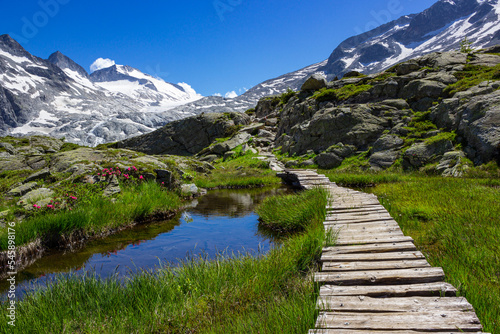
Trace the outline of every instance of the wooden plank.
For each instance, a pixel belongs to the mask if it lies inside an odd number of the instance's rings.
[[[377,213],[388,212],[385,208],[381,209],[377,208],[366,208],[364,209],[353,209],[337,210],[333,212],[330,212],[329,215],[342,214],[357,214],[355,213],[364,214]]]
[[[412,241],[414,240],[410,237],[405,236],[383,237],[376,237],[372,238],[368,236],[367,236],[363,239],[364,238],[356,239],[349,239],[345,240],[339,239],[336,241],[336,245],[342,246],[345,245],[354,245],[352,244],[361,245],[377,243],[392,243],[407,242]]]
[[[378,270],[401,269],[419,268],[430,267],[430,264],[425,260],[407,260],[385,261],[354,262],[324,262],[322,268],[322,272],[343,272],[347,271]]]
[[[357,330],[335,329],[311,329],[307,334],[368,334],[372,333],[379,334],[429,334],[429,332],[407,330],[401,331],[395,331],[389,330],[391,331],[379,330]],[[450,334],[463,333],[463,331],[458,330],[451,330],[441,331],[438,333],[445,334]],[[490,334],[488,333],[479,332],[473,331],[475,332],[467,332],[470,334]]]
[[[388,227],[384,226],[368,228],[365,227],[357,228],[351,225],[348,227],[339,228],[335,227],[331,228],[334,232],[340,235],[359,234],[357,235],[376,234],[384,234],[403,235],[402,231],[399,227]]]
[[[328,210],[331,214],[332,213],[338,210],[359,209],[357,210],[366,209],[376,209],[380,210],[381,209],[385,209],[382,205],[378,204],[378,205],[369,204],[371,205],[353,204],[347,204],[343,205],[343,204],[336,205],[338,204],[336,204],[331,206],[327,207],[327,212]]]
[[[425,256],[421,252],[417,251],[411,252],[396,252],[374,253],[363,253],[345,254],[341,254],[323,253],[321,257],[321,262],[364,262],[377,261],[414,260],[425,259]]]
[[[344,219],[333,219],[329,217],[325,218],[325,223],[337,223],[352,224],[361,223],[380,222],[384,222],[389,221],[387,222],[396,221],[391,217],[386,217],[368,218],[364,218]]]
[[[429,267],[431,268],[402,269],[398,270],[361,271],[347,272],[320,272],[314,274],[314,280],[318,282],[347,285],[365,285],[382,284],[387,285],[396,284],[429,283],[444,280],[445,276],[443,270],[440,268]]]
[[[320,313],[316,325],[317,328],[370,330],[404,330],[427,331],[459,330],[466,331],[481,331],[482,327],[477,317],[474,312],[440,311],[442,312],[419,312],[397,313],[332,313],[330,312]]]
[[[455,311],[470,312],[474,310],[471,304],[463,297],[408,297],[386,298],[376,298],[364,296],[319,296],[317,303],[317,308],[324,311],[347,312],[368,312],[372,313],[407,312],[426,312]]]
[[[360,225],[354,224],[343,224],[339,225],[325,225],[325,231],[331,231],[335,233],[341,233],[339,232],[348,233],[380,233],[397,232],[402,234],[402,231],[398,225],[394,224],[376,224],[369,226]]]
[[[416,250],[415,245],[411,242],[403,242],[399,243],[377,244],[379,243],[351,246],[343,246],[327,247],[323,248],[323,253],[334,254],[341,254],[364,253],[378,253],[389,252],[408,251],[412,251]]]
[[[379,218],[384,218],[388,217],[392,218],[388,212],[386,212],[380,211],[382,212],[354,213],[345,213],[341,214],[337,213],[328,215],[327,218],[340,220],[342,219],[347,220],[358,219]]]
[[[359,240],[360,241],[365,243],[368,242],[373,243],[382,242],[385,240],[390,240],[388,242],[393,242],[394,238],[410,238],[404,236],[401,230],[397,231],[387,232],[374,233],[370,233],[355,231],[348,231],[340,230],[338,233],[337,245],[348,244],[360,244]]]
[[[359,228],[357,229],[365,228],[367,229],[381,227],[391,227],[400,228],[398,223],[396,221],[390,220],[386,220],[388,221],[379,222],[357,223],[354,224],[350,223],[332,223],[324,224],[329,228]]]
[[[359,286],[348,286],[326,285],[321,286],[320,291],[320,296],[357,296],[361,295],[373,297],[399,297],[422,296],[444,296],[453,297],[457,295],[457,289],[450,284],[445,282],[434,282],[432,283],[415,284],[405,285],[381,285]]]

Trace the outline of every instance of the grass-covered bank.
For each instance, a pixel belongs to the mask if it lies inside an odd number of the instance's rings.
[[[167,191],[158,184],[151,182],[145,182],[137,185],[123,186],[123,193],[114,201],[103,197],[99,194],[95,195],[89,195],[81,205],[76,206],[71,210],[63,210],[52,212],[40,212],[31,216],[21,223],[16,224],[16,245],[20,247],[38,238],[45,240],[56,239],[60,236],[69,235],[76,232],[81,233],[83,238],[104,233],[110,230],[141,221],[153,214],[161,212],[167,213],[177,209],[181,206],[181,200],[175,193]],[[8,245],[8,235],[6,227],[0,231],[0,250],[5,251]]]
[[[261,160],[257,159],[258,155],[250,152],[242,153],[241,146],[235,149],[236,156],[225,161],[220,159],[214,163],[215,168],[210,175],[197,174],[193,176],[194,183],[199,187],[208,189],[221,188],[241,188],[276,185],[281,183],[280,179],[276,177],[276,173],[269,168],[269,163]]]
[[[16,325],[13,331],[5,322],[0,322],[0,331],[19,333],[33,332],[54,333],[277,333],[304,333],[315,325],[316,313],[315,307],[317,290],[309,276],[320,256],[324,238],[323,222],[325,215],[325,196],[311,196],[308,205],[317,209],[309,214],[310,224],[304,232],[289,236],[282,245],[259,257],[241,256],[235,259],[219,258],[215,260],[195,259],[186,261],[183,266],[172,268],[165,267],[155,273],[144,273],[131,278],[123,285],[115,278],[102,281],[91,276],[84,277],[62,278],[46,290],[41,290],[28,296],[17,304]],[[282,202],[283,206],[274,208],[276,211],[287,212],[287,205],[294,204]]]
[[[483,178],[447,178],[435,176],[429,176],[419,173],[408,174],[395,172],[391,173],[340,173],[333,171],[325,171],[330,179],[340,185],[355,187],[370,187],[369,191],[375,193],[391,214],[399,223],[405,234],[414,238],[418,248],[424,252],[431,265],[443,267],[448,281],[460,290],[460,295],[465,296],[474,307],[486,331],[496,334],[500,333],[500,245],[500,180],[494,174],[478,169],[470,171],[469,176],[483,176]]]
[[[327,198],[328,194],[327,191],[321,188],[318,188],[313,191],[305,192],[293,195],[277,196],[266,199],[259,207],[257,211],[260,218],[260,226],[277,233],[286,235],[290,233],[303,231],[307,229],[311,223],[322,219],[326,213]],[[321,211],[320,208],[326,208]]]

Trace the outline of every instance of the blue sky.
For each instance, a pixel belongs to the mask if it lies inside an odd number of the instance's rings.
[[[125,0],[117,1],[73,0],[7,1],[0,1],[0,34],[9,33],[34,55],[46,58],[53,52],[59,50],[90,71],[90,65],[98,58],[110,58],[118,64],[129,65],[147,73],[158,76],[170,82],[186,82],[203,95],[224,94],[231,91],[241,92],[263,81],[301,68],[326,59],[338,44],[349,37],[371,29],[380,24],[407,14],[420,12],[430,6],[438,0],[359,0],[355,1],[323,0],[298,1],[294,0],[187,0],[179,1],[152,0],[135,1]]]

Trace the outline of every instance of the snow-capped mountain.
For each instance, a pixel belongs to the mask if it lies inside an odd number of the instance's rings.
[[[213,98],[205,98],[193,104],[186,104],[173,110],[195,112],[199,109],[206,111],[227,110],[242,111],[255,106],[259,99],[265,96],[284,93],[288,87],[297,91],[309,76],[315,73],[322,73],[330,80],[336,77],[342,77],[345,73],[354,70],[368,74],[382,71],[400,62],[433,52],[442,52],[457,49],[465,36],[473,43],[473,47],[480,48],[500,44],[500,0],[440,0],[426,10],[418,14],[408,15],[382,25],[370,31],[350,38],[344,41],[335,49],[327,60],[264,82],[252,88],[244,94],[233,99]]]
[[[169,111],[173,107],[202,98],[187,84],[174,85],[142,73],[130,67],[118,65],[95,72],[90,76],[82,67],[60,52],[55,52],[46,60],[33,56],[8,35],[1,35],[0,40],[0,135],[44,134],[59,137],[65,137],[70,141],[86,145],[91,145],[118,140],[153,131],[171,121],[193,115],[182,111]]]
[[[136,69],[129,66],[118,65],[114,65],[94,72],[90,75],[90,80],[98,86],[112,92],[125,94],[131,98],[140,100],[147,103],[152,107],[170,107],[194,101],[199,99],[203,96],[198,95],[190,86],[184,83],[177,84],[168,83],[161,79],[143,73]]]

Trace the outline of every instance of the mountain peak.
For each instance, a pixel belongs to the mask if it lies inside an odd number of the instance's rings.
[[[59,51],[56,51],[49,56],[48,61],[57,66],[63,70],[68,69],[72,71],[76,72],[81,76],[85,78],[89,78],[89,76],[85,69]]]
[[[19,56],[26,56],[30,54],[15,40],[9,35],[7,34],[2,34],[4,35],[0,35],[0,49],[7,51],[12,54]]]

